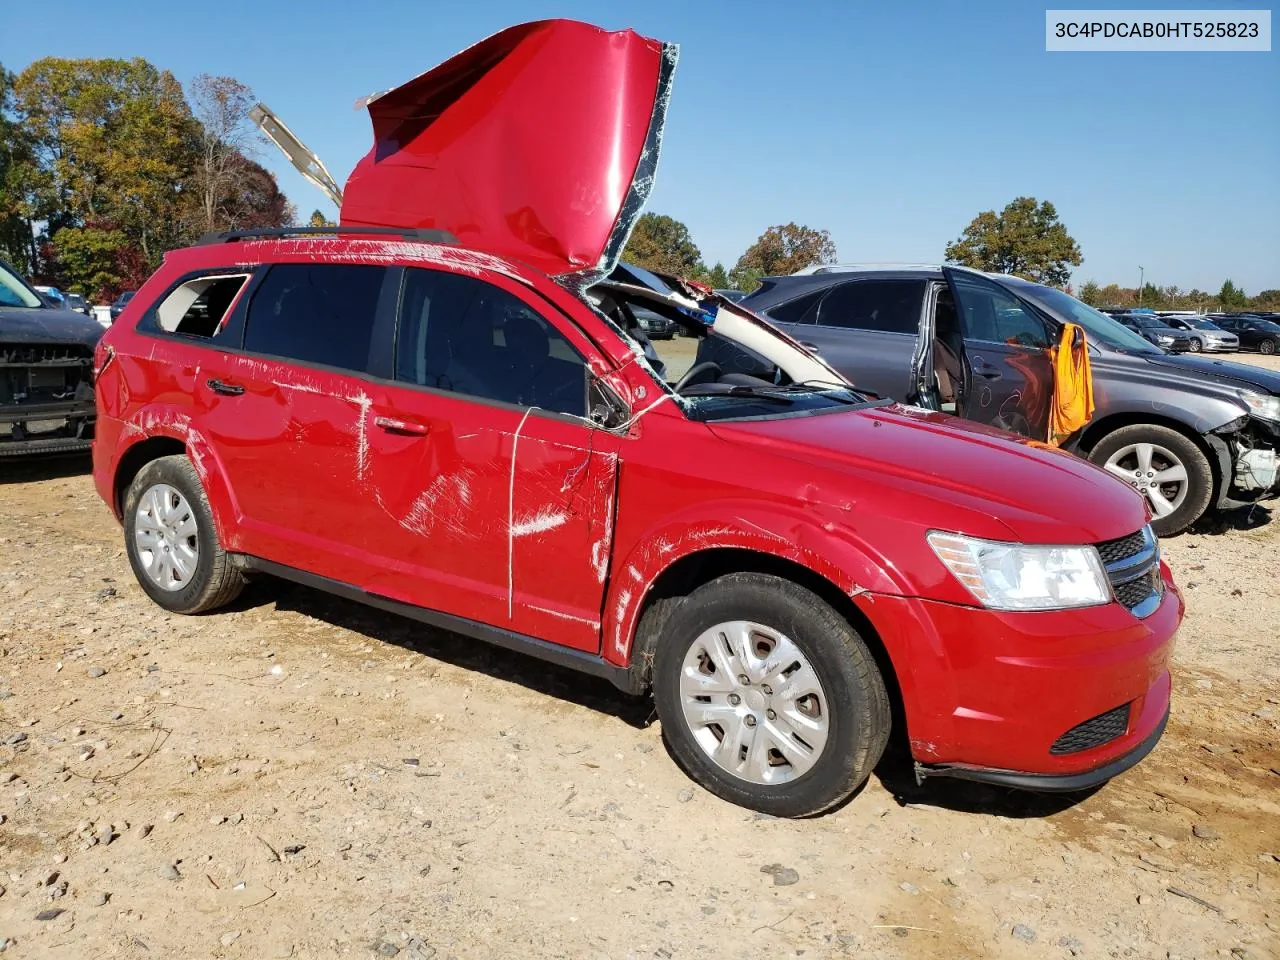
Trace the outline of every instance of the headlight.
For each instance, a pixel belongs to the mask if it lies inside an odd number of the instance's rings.
[[[1169,336],[1162,335],[1158,335],[1157,338],[1160,344],[1172,344],[1175,342],[1173,337]]]
[[[930,532],[927,538],[934,552],[948,569],[985,608],[1000,610],[1053,610],[1104,604],[1111,601],[1110,585],[1097,550],[1091,546],[1033,546],[977,539],[950,533]]]
[[[1259,418],[1280,422],[1280,397],[1250,392],[1241,392],[1241,398],[1249,408],[1251,414]]]

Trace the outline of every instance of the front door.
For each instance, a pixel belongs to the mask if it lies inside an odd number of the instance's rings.
[[[1051,345],[1049,327],[1041,317],[1002,286],[977,274],[948,268],[944,271],[957,307],[964,346],[967,388],[960,414],[966,418],[1040,440],[1046,440],[1053,387],[1052,369],[1048,349]]]
[[[601,609],[611,548],[620,438],[586,420],[589,377],[584,354],[593,348],[562,316],[555,324],[523,297],[521,287],[502,278],[485,279],[438,270],[406,269],[399,313],[394,385],[373,409],[369,471],[377,512],[365,531],[367,550],[384,558],[368,589],[395,599],[591,652],[599,650]]]

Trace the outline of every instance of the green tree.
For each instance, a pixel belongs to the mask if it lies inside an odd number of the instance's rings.
[[[705,282],[714,289],[729,289],[731,284],[729,274],[722,263],[716,262],[707,272]]]
[[[670,216],[646,212],[638,220],[624,249],[621,259],[646,269],[679,277],[693,278],[705,271],[699,249],[693,241],[687,226]]]
[[[1225,310],[1238,310],[1248,306],[1248,298],[1242,289],[1237,287],[1231,279],[1226,279],[1223,284],[1217,296],[1220,306]]]
[[[1054,205],[1048,201],[1040,202],[1031,197],[1017,197],[998,214],[992,210],[982,212],[973,219],[959,238],[947,246],[944,254],[947,261],[986,271],[1006,273],[1054,286],[1062,287],[1068,280],[1071,266],[1079,266],[1082,262],[1080,248],[1060,221]]]
[[[1165,304],[1165,299],[1162,290],[1153,283],[1148,282],[1143,286],[1140,297],[1140,302],[1144,307],[1153,308],[1159,307]]]
[[[1095,281],[1089,280],[1084,283],[1081,287],[1078,295],[1078,299],[1087,304],[1095,307],[1104,305],[1101,298],[1101,289]]]
[[[1269,289],[1261,291],[1250,300],[1250,306],[1255,309],[1270,310],[1280,310],[1280,289]]]
[[[59,230],[52,241],[63,281],[71,291],[92,297],[101,295],[103,291],[118,289],[124,279],[119,269],[122,253],[128,246],[128,241],[123,232],[109,225],[68,227]]]
[[[749,291],[758,286],[760,277],[791,274],[810,265],[835,262],[837,256],[835,245],[828,232],[791,222],[786,224],[771,226],[741,255],[730,276],[736,288]]]
[[[13,87],[16,78],[0,64],[0,254],[27,276],[34,271],[38,255],[32,221],[33,214],[32,195],[40,178],[31,139],[22,127],[16,114]]]
[[[321,210],[315,209],[310,216],[308,223],[309,227],[327,227],[334,226],[333,222],[327,219]]]

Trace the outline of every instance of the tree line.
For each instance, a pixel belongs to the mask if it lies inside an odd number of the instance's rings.
[[[136,288],[157,265],[166,250],[189,244],[206,231],[284,226],[297,216],[272,174],[254,160],[261,139],[246,118],[254,91],[232,77],[201,74],[184,90],[173,74],[142,59],[70,59],[49,57],[36,61],[16,76],[0,65],[0,254],[32,281],[52,284],[99,301],[110,300],[122,289]]]
[[[1053,204],[1030,197],[1017,197],[999,211],[981,211],[944,250],[944,261],[985,271],[1010,274],[1065,290],[1093,306],[1143,306],[1155,309],[1192,309],[1202,311],[1280,310],[1280,290],[1268,289],[1250,297],[1228,278],[1217,293],[1146,283],[1141,291],[1114,284],[1103,286],[1089,279],[1076,290],[1070,283],[1071,269],[1084,263],[1080,247],[1061,221]],[[708,268],[686,225],[670,216],[653,213],[642,215],[624,251],[623,259],[656,271],[685,277],[718,288],[754,289],[762,276],[788,274],[814,264],[836,262],[836,249],[828,231],[790,223],[768,228],[728,271],[720,262]]]

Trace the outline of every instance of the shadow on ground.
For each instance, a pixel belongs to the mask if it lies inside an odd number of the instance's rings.
[[[1231,510],[1211,511],[1195,523],[1190,529],[1192,533],[1207,535],[1220,535],[1235,531],[1249,531],[1261,528],[1272,522],[1272,511],[1270,507],[1260,504],[1252,504],[1248,506]]]
[[[542,694],[579,705],[619,719],[637,729],[643,729],[655,719],[650,698],[626,696],[607,681],[522,654],[310,588],[269,577],[254,580],[231,608],[245,610],[274,603],[277,609],[295,612],[368,637],[373,642],[389,643],[467,670],[485,673],[492,678],[519,685]]]
[[[33,456],[7,456],[0,458],[0,485],[24,483],[33,483],[88,474],[92,472],[92,461],[89,452],[72,454],[49,454]]]

